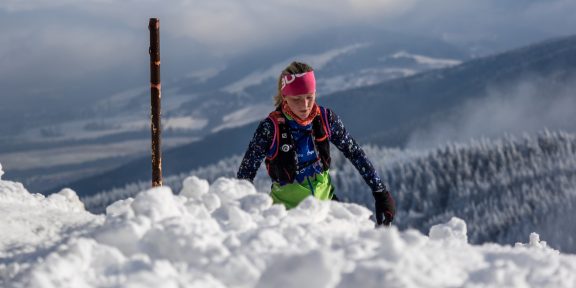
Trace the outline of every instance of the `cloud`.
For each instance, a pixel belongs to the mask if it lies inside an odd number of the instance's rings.
[[[433,1],[413,0],[294,0],[290,1],[270,0],[266,1],[254,0],[237,1],[233,0],[217,0],[213,1],[185,0],[166,1],[156,0],[131,0],[123,1],[101,0],[5,0],[0,3],[0,10],[9,13],[50,13],[55,10],[76,11],[99,19],[103,22],[110,21],[139,30],[149,17],[159,17],[165,27],[164,32],[180,37],[186,37],[214,48],[222,48],[222,45],[238,45],[242,47],[254,47],[248,44],[258,45],[285,36],[292,36],[305,31],[341,25],[364,23],[379,25],[385,24],[391,30],[407,30],[421,34],[435,34],[462,35],[466,32],[476,35],[489,35],[501,32],[493,29],[528,25],[539,30],[558,33],[558,29],[565,32],[575,30],[564,24],[574,23],[570,16],[576,5],[575,1],[561,0],[545,1],[523,0],[515,1],[437,0]],[[67,23],[67,18],[61,18],[62,23]]]
[[[54,8],[69,5],[79,1],[73,0],[13,0],[4,0],[0,5],[0,9],[10,12],[20,12],[40,10],[41,9]]]
[[[0,76],[5,77],[9,74],[19,74],[23,77],[33,75],[35,71],[34,66],[50,68],[52,77],[68,77],[72,78],[92,71],[106,69],[118,66],[121,58],[123,63],[136,61],[128,49],[138,42],[133,35],[117,31],[94,27],[70,26],[56,25],[50,24],[37,29],[26,27],[13,32],[0,39],[0,46],[2,46],[2,68],[0,68]]]
[[[528,79],[503,87],[497,87],[490,89],[486,97],[469,101],[460,107],[453,115],[442,121],[424,129],[415,132],[409,139],[407,146],[411,148],[430,148],[439,146],[449,142],[465,142],[472,138],[491,137],[498,137],[508,134],[520,135],[524,133],[534,133],[546,129],[576,132],[576,124],[573,119],[576,114],[576,99],[573,92],[576,88],[576,76],[570,79],[556,80],[538,78]]]
[[[71,83],[80,86],[91,78],[102,79],[104,74],[120,83],[129,75],[140,75],[147,65],[148,29],[148,19],[152,17],[161,18],[162,62],[167,64],[163,70],[164,75],[178,77],[194,70],[222,64],[222,59],[273,43],[294,38],[304,32],[311,32],[329,27],[335,23],[348,24],[369,21],[378,21],[383,16],[402,13],[414,0],[359,1],[355,0],[283,1],[274,0],[266,1],[249,0],[243,1],[226,0],[222,1],[179,0],[173,1],[147,0],[129,0],[123,1],[101,0],[0,0],[0,84],[11,97],[17,98],[23,95],[48,95]],[[126,83],[127,88],[135,85]]]
[[[522,43],[551,36],[575,32],[576,20],[571,14],[576,8],[575,1],[557,0],[550,1],[444,0],[427,1],[421,0],[294,0],[290,1],[268,0],[216,0],[212,1],[186,0],[163,1],[157,0],[5,0],[0,2],[0,86],[16,88],[12,94],[18,94],[25,90],[42,90],[54,83],[58,85],[94,73],[115,73],[129,75],[146,67],[148,38],[147,24],[150,17],[160,17],[163,58],[163,63],[169,63],[172,70],[162,70],[168,75],[183,75],[195,69],[204,69],[233,56],[268,45],[291,41],[304,34],[329,28],[359,25],[372,25],[389,30],[443,38],[451,42],[466,43],[479,40],[509,45],[523,36]]]
[[[165,28],[162,32],[183,37],[188,37],[203,44],[215,46],[239,44],[244,47],[253,42],[261,43],[267,39],[282,37],[282,35],[301,32],[306,28],[312,29],[323,28],[339,23],[364,22],[368,20],[375,21],[387,16],[406,11],[418,0],[378,0],[374,1],[356,0],[329,0],[307,1],[302,0],[284,1],[273,0],[267,1],[250,0],[244,1],[220,1],[179,0],[175,1],[145,0],[120,1],[90,0],[83,1],[63,0],[48,1],[42,0],[9,0],[0,4],[0,9],[12,13],[25,13],[32,11],[41,14],[56,8],[77,11],[99,18],[104,22],[111,20],[135,29],[141,29],[144,22],[150,17],[159,17]],[[65,23],[67,19],[60,19]]]
[[[360,24],[376,25],[391,30],[397,30],[426,35],[448,35],[446,39],[461,39],[467,35],[471,38],[483,37],[488,39],[498,32],[499,25],[510,26],[529,24],[552,33],[559,30],[543,28],[550,26],[549,21],[555,21],[562,31],[574,31],[566,25],[560,25],[559,19],[572,19],[567,11],[573,11],[576,6],[569,1],[559,0],[542,2],[536,1],[508,1],[438,0],[434,1],[412,0],[294,0],[290,1],[270,0],[266,1],[254,0],[237,1],[233,0],[206,1],[194,0],[163,1],[159,0],[131,0],[123,1],[101,0],[5,0],[0,3],[0,14],[23,16],[33,13],[39,15],[38,20],[30,19],[34,24],[28,25],[41,30],[41,19],[48,19],[51,23],[62,27],[79,26],[88,34],[106,29],[130,32],[130,37],[145,37],[147,18],[158,17],[161,21],[163,35],[187,39],[215,53],[228,55],[305,33],[330,27]],[[1,35],[10,35],[16,27],[0,28]],[[63,16],[56,19],[41,15],[57,13]],[[83,18],[90,19],[89,23],[83,23]],[[0,55],[7,53],[0,47]]]

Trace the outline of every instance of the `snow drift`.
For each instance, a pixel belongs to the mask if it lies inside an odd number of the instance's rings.
[[[211,184],[196,177],[188,177],[178,195],[174,195],[169,187],[154,188],[139,193],[133,198],[118,201],[107,207],[105,215],[95,215],[86,211],[73,190],[67,189],[47,197],[30,193],[19,183],[0,180],[0,210],[3,216],[0,220],[0,286],[5,287],[384,287],[575,287],[576,256],[562,254],[550,248],[533,233],[528,244],[519,244],[514,247],[493,244],[478,246],[468,244],[466,223],[457,218],[431,228],[428,237],[415,230],[400,231],[396,228],[374,229],[369,210],[356,204],[321,202],[309,197],[296,208],[288,211],[283,206],[273,205],[268,195],[257,192],[251,183],[234,179],[220,178]]]

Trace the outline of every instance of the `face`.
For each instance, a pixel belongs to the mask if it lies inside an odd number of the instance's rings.
[[[294,96],[283,96],[283,98],[286,102],[292,112],[297,116],[302,119],[304,119],[308,117],[312,111],[313,106],[315,102],[315,93],[308,93],[310,94],[305,94]]]

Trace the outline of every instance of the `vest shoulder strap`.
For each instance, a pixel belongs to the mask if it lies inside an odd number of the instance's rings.
[[[286,133],[279,130],[283,130],[287,130],[285,126],[286,122],[286,118],[279,108],[269,114],[268,118],[271,120],[274,126],[274,133],[273,140],[270,146],[268,151],[267,158],[272,159],[276,158],[280,144],[280,133]],[[316,142],[320,142],[328,140],[331,138],[331,133],[329,121],[328,116],[328,109],[321,106],[319,106],[320,113],[316,117],[313,122],[313,128]],[[279,126],[283,126],[283,129]]]
[[[276,157],[278,153],[278,148],[280,141],[280,131],[279,124],[284,124],[285,120],[284,116],[281,111],[276,110],[276,111],[271,112],[268,117],[272,122],[273,123],[274,131],[273,139],[271,144],[268,150],[267,158],[272,159],[276,158]]]

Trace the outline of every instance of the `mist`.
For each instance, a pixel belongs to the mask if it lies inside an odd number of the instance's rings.
[[[576,77],[572,77],[556,80],[552,78],[530,78],[511,84],[499,87],[490,87],[485,97],[467,102],[445,120],[434,124],[428,128],[419,130],[412,134],[406,147],[413,148],[431,148],[443,145],[448,142],[466,142],[472,138],[496,138],[507,134],[516,135],[535,133],[543,130],[576,132],[576,123],[573,118],[576,113],[576,97],[574,93],[576,86]]]

